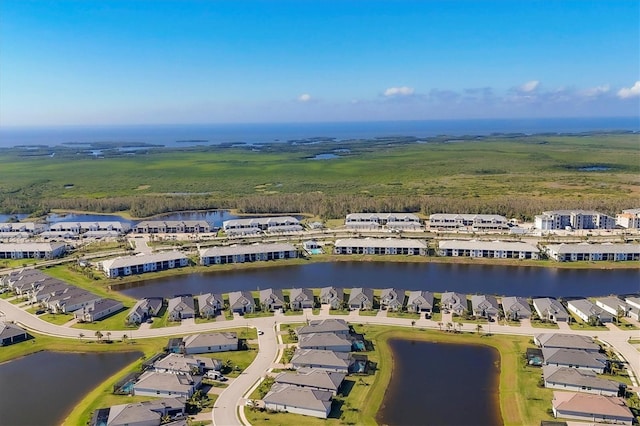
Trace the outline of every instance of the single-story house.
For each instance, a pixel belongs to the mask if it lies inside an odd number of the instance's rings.
[[[506,318],[513,320],[527,319],[531,317],[532,313],[530,306],[528,302],[524,297],[516,296],[509,296],[501,298],[502,307]]]
[[[600,378],[592,371],[566,367],[543,366],[543,374],[545,387],[555,389],[596,394],[610,396],[617,396],[626,387],[621,383],[611,380]]]
[[[349,372],[354,362],[353,356],[349,353],[343,352],[336,352],[329,350],[301,349],[297,349],[294,354],[291,360],[291,363],[294,369],[307,368],[323,369],[323,370],[349,373]]]
[[[134,306],[131,309],[127,317],[127,322],[130,324],[139,324],[145,321],[152,316],[157,316],[162,308],[164,300],[158,297],[154,297],[152,298],[145,298],[138,300]]]
[[[534,343],[542,348],[550,349],[559,348],[583,350],[589,352],[599,352],[601,348],[599,344],[594,341],[594,339],[588,336],[574,334],[554,333],[542,333],[534,335]]]
[[[500,312],[500,308],[497,300],[495,296],[489,295],[471,295],[471,302],[473,313],[476,317],[486,318],[490,320],[495,320],[499,316]]]
[[[299,336],[298,345],[299,349],[306,349],[329,350],[337,352],[350,352],[352,349],[352,342],[343,335],[339,335],[332,333],[313,333],[309,334],[304,334]]]
[[[344,301],[344,292],[342,288],[329,286],[331,287],[325,287],[320,289],[320,304],[329,304],[332,309],[339,309],[343,307]]]
[[[373,290],[369,288],[352,288],[350,293],[348,302],[348,306],[350,310],[369,310],[373,309],[374,301]]]
[[[75,287],[70,287],[64,291],[48,297],[42,301],[43,306],[52,311],[58,313],[71,313],[79,309],[81,309],[95,302],[99,301],[101,297],[82,289]]]
[[[286,305],[282,291],[283,290],[278,289],[274,289],[268,288],[269,289],[259,290],[259,298],[262,311],[274,311],[280,309],[284,309],[285,305]]]
[[[309,334],[330,333],[338,335],[349,335],[350,329],[345,320],[330,318],[331,319],[319,320],[311,320],[308,325],[300,327],[296,330],[297,335],[300,336]]]
[[[296,372],[282,372],[275,377],[275,383],[307,388],[331,392],[334,397],[337,394],[343,381],[346,376],[346,373],[328,371],[317,369],[300,369]]]
[[[294,288],[290,290],[289,301],[289,305],[292,310],[299,310],[307,308],[313,308],[315,304],[314,299],[313,293],[311,289],[303,288]]]
[[[636,319],[636,320],[640,320],[640,297],[636,296],[629,296],[625,298],[625,302],[629,305],[630,309],[628,313],[630,317]]]
[[[409,294],[407,304],[407,309],[409,312],[420,313],[427,313],[431,314],[433,312],[434,302],[434,297],[432,292],[426,291],[410,291]]]
[[[405,297],[405,290],[397,288],[386,288],[381,291],[380,302],[380,307],[381,309],[385,308],[394,311],[400,310],[404,307]]]
[[[213,359],[208,357],[200,357],[175,353],[170,353],[153,363],[153,369],[159,373],[186,374],[201,375],[210,370],[216,370],[220,364]]]
[[[160,426],[163,418],[169,417],[170,418],[185,414],[186,399],[182,398],[161,398],[155,400],[126,404],[115,405],[108,408],[98,410],[108,410],[108,415],[106,423],[95,423],[90,426]]]
[[[634,420],[634,416],[622,398],[581,393],[553,391],[552,408],[555,417],[579,420],[587,422],[592,422],[612,424],[631,425]]]
[[[332,393],[327,391],[316,390],[308,388],[286,385],[275,385],[274,383],[270,392],[263,398],[265,409],[276,411],[280,411],[322,418],[327,418],[331,410],[331,405]]]
[[[29,338],[29,334],[25,330],[18,326],[10,322],[0,321],[0,346],[6,346],[15,343],[27,340]]]
[[[603,374],[607,366],[607,357],[601,354],[582,350],[558,348],[548,349],[542,349],[544,361],[544,365],[559,367],[565,367],[589,370],[599,374]]]
[[[615,318],[622,317],[632,317],[633,311],[633,307],[626,303],[626,302],[615,296],[610,296],[608,297],[604,297],[598,298],[595,302],[596,306],[604,310],[610,314]]]
[[[93,302],[86,306],[78,310],[74,311],[74,315],[77,320],[81,322],[92,322],[100,320],[121,310],[124,308],[122,302],[112,299],[100,299],[100,300]]]
[[[217,315],[223,310],[224,304],[221,294],[206,293],[196,296],[196,298],[198,301],[198,310],[200,317],[207,318],[211,318]]]
[[[569,322],[569,315],[565,308],[558,300],[550,298],[535,298],[532,302],[534,308],[539,318],[544,320],[551,321],[555,323],[562,322]]]
[[[579,317],[584,321],[588,323],[593,322],[597,324],[612,322],[614,317],[609,313],[596,305],[588,299],[578,299],[574,300],[568,301],[567,305],[568,309]]]
[[[133,386],[133,395],[140,396],[163,397],[179,397],[190,398],[196,390],[200,387],[202,376],[186,374],[161,373],[154,371],[145,371],[138,379]]]
[[[169,319],[173,321],[179,321],[183,319],[194,318],[195,316],[195,309],[194,300],[192,296],[178,296],[173,298],[169,299],[168,304],[168,309]]]
[[[246,291],[235,291],[228,294],[230,310],[233,312],[241,314],[248,313],[253,313],[255,310],[255,302],[253,297],[250,292]]]
[[[205,333],[190,335],[183,338],[184,353],[188,354],[209,353],[215,352],[236,351],[239,347],[239,341],[236,333],[228,332],[223,332],[221,333]]]
[[[468,306],[467,295],[455,292],[446,292],[441,294],[440,306],[441,310],[448,310],[455,314],[460,315],[464,315],[468,310]]]

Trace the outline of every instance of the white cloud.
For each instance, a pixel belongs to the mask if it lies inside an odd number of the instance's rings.
[[[539,81],[535,80],[533,80],[525,83],[520,86],[519,89],[522,92],[529,93],[534,91],[539,85]]]
[[[630,88],[624,88],[620,89],[617,93],[617,96],[622,99],[626,99],[628,98],[639,97],[640,95],[640,81],[636,81],[634,85]]]
[[[305,93],[303,94],[302,94],[297,98],[299,102],[308,102],[312,100],[311,94]]]
[[[406,86],[403,86],[399,87],[393,87],[387,88],[384,92],[384,96],[388,97],[397,96],[409,96],[414,94],[414,88],[411,88]]]
[[[611,87],[607,84],[599,86],[598,86],[586,89],[581,92],[582,95],[586,97],[596,97],[603,94],[608,93]]]

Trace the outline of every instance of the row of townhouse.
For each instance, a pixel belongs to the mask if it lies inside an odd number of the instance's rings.
[[[57,242],[45,243],[0,243],[0,259],[52,259],[62,256],[67,250],[66,244]]]
[[[349,238],[345,239],[340,239],[336,240],[333,253],[341,255],[350,255],[354,254],[365,255],[417,255],[426,256],[428,253],[428,248],[426,242],[421,240],[411,239],[389,238],[385,239],[375,238]]]
[[[421,219],[416,215],[411,213],[351,213],[346,216],[345,223],[345,228],[353,230],[380,230],[385,229],[391,231],[418,231],[422,229]]]
[[[304,229],[297,218],[290,216],[281,216],[279,217],[267,217],[244,219],[240,219],[228,220],[223,222],[223,231],[230,237],[236,237],[258,235],[264,232],[271,233],[287,233],[304,231]]]
[[[55,278],[49,276],[38,270],[30,269],[9,274],[4,276],[1,281],[2,285],[8,287],[18,295],[27,298],[31,303],[36,304],[52,312],[73,314],[76,319],[81,322],[94,322],[124,309],[122,302],[107,298],[104,298]]]
[[[440,256],[455,257],[490,258],[513,259],[539,259],[540,255],[540,250],[535,246],[531,244],[523,242],[505,241],[460,240],[441,240],[438,244],[438,253]]]
[[[636,208],[634,209],[627,209],[622,211],[622,213],[616,215],[616,225],[622,228],[631,229],[640,229],[640,208]]]
[[[133,232],[137,234],[164,234],[187,233],[194,234],[211,232],[211,226],[206,220],[164,221],[156,220],[158,221],[142,221],[135,225]]]
[[[226,264],[231,263],[241,263],[259,261],[265,261],[294,258],[298,258],[298,251],[293,245],[286,243],[256,243],[258,244],[246,245],[218,246],[205,248],[199,250],[200,262],[203,265]]]
[[[633,416],[621,397],[626,394],[626,384],[600,377],[608,368],[608,359],[602,352],[599,344],[589,336],[557,333],[542,333],[534,336],[534,343],[540,347],[543,360],[542,365],[544,386],[554,390],[552,402],[553,417],[599,423],[632,424]]]
[[[200,264],[207,265],[264,261],[294,258],[298,257],[298,251],[293,245],[282,243],[259,243],[250,245],[220,246],[200,249]],[[169,251],[118,257],[102,261],[100,266],[107,277],[113,278],[184,267],[189,265],[189,258],[184,254],[177,251]]]
[[[149,254],[142,254],[130,256],[124,256],[106,260],[101,262],[101,268],[107,277],[114,278],[150,272],[160,271],[188,266],[189,260],[186,255],[177,251],[168,251]]]
[[[640,244],[618,243],[606,243],[592,244],[586,243],[566,244],[549,244],[543,247],[547,256],[552,259],[560,262],[579,261],[636,261],[640,260]]]

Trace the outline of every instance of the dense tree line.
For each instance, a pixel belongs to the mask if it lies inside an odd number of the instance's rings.
[[[279,214],[299,212],[308,213],[326,219],[341,218],[351,212],[414,212],[426,215],[434,213],[492,213],[523,220],[532,220],[535,215],[545,210],[568,209],[582,209],[595,210],[613,215],[626,208],[635,207],[629,197],[621,196],[604,199],[600,196],[577,196],[573,198],[552,198],[534,197],[527,195],[497,196],[489,198],[476,197],[412,196],[403,195],[380,197],[347,194],[329,195],[318,192],[301,194],[277,194],[244,196],[233,199],[212,197],[207,195],[136,196],[93,198],[84,197],[70,198],[48,198],[41,200],[30,200],[25,197],[4,197],[1,201],[2,211],[7,213],[30,212],[35,215],[45,213],[53,209],[70,210],[104,213],[128,212],[134,217],[147,217],[162,213],[191,210],[236,209],[241,213],[252,214]]]

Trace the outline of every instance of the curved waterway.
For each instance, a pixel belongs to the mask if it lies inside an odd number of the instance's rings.
[[[398,287],[407,290],[427,290],[435,292],[456,291],[469,294],[480,293],[515,296],[584,297],[635,293],[640,291],[640,269],[558,269],[554,268],[457,264],[378,262],[333,262],[227,271],[215,271],[215,266],[210,266],[211,272],[198,273],[154,279],[125,285],[118,290],[134,298],[159,296],[172,297],[177,294],[199,294],[209,292],[225,293],[230,291],[280,288],[337,286],[346,288],[357,287],[383,288]]]
[[[499,355],[497,350],[487,346],[437,343],[396,339],[390,339],[389,343],[394,359],[392,378],[387,388],[382,406],[377,417],[378,424],[398,426],[410,425],[467,426],[493,426],[503,424],[500,412],[498,395],[499,377]]]
[[[141,352],[89,353],[64,353],[43,351],[1,364],[0,365],[0,424],[16,426],[25,425],[47,425],[60,424],[77,403],[89,392],[109,377],[140,357]],[[29,341],[21,344],[30,345]]]

